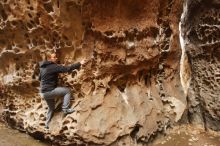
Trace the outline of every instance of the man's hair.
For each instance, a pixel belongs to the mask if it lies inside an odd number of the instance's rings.
[[[53,51],[49,51],[45,52],[45,59],[48,60],[50,59],[52,54],[57,54]]]

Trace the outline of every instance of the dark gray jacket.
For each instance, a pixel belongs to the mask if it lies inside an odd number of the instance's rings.
[[[49,61],[43,61],[39,63],[40,67],[40,74],[39,78],[40,82],[40,92],[43,93],[50,91],[57,87],[58,77],[58,73],[62,73],[69,72],[72,70],[77,69],[79,69],[81,65],[80,63],[73,64],[69,66],[65,66],[59,65],[53,62]]]

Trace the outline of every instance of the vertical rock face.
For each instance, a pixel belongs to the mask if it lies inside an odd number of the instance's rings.
[[[0,82],[1,87],[0,111],[3,115],[3,120],[15,127],[25,131],[38,138],[47,139],[61,145],[77,144],[104,145],[132,145],[136,144],[143,145],[160,132],[173,125],[180,120],[189,103],[190,121],[203,123],[206,127],[218,130],[219,112],[219,106],[217,101],[219,96],[219,47],[218,38],[219,20],[218,16],[219,2],[213,0],[212,3],[204,1],[186,1],[183,6],[182,0],[134,0],[113,0],[109,1],[103,0],[37,0],[22,0],[18,1],[12,0],[0,1]],[[61,74],[59,83],[70,88],[75,98],[72,106],[78,111],[63,118],[61,111],[56,112],[51,122],[49,132],[44,130],[44,125],[47,108],[45,101],[38,94],[39,81],[37,81],[38,69],[37,62],[44,60],[44,54],[49,50],[56,50],[60,63],[67,65],[83,59],[89,60],[80,70],[69,74]],[[182,118],[188,119],[187,115]]]
[[[220,29],[220,2],[215,0],[209,1],[204,0],[202,1],[196,0],[198,1],[186,1],[184,7],[184,12],[182,16],[181,24],[182,28],[182,36],[184,40],[185,51],[190,59],[192,72],[192,80],[190,86],[188,98],[189,100],[189,106],[190,120],[194,123],[198,123],[202,124],[205,128],[209,128],[215,130],[220,130],[219,122],[220,115],[219,111],[220,107],[219,103],[220,91],[220,82],[219,78],[220,74],[220,35],[219,31]]]

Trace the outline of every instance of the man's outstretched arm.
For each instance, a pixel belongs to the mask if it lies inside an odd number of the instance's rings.
[[[56,65],[54,69],[54,72],[58,73],[62,73],[69,72],[75,69],[79,69],[81,65],[81,63],[75,63],[77,64],[73,64],[69,66]]]

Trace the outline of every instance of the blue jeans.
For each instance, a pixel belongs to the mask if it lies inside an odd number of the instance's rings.
[[[57,87],[51,91],[43,93],[41,93],[41,96],[45,99],[48,106],[48,111],[46,121],[46,125],[47,127],[52,118],[55,108],[55,98],[58,97],[64,97],[63,102],[62,108],[63,110],[68,108],[70,103],[71,93],[70,89],[65,87]]]

